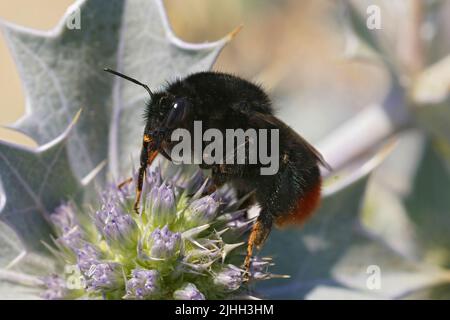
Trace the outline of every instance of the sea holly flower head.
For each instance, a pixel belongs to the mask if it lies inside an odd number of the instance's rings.
[[[48,299],[81,298],[128,299],[186,299],[193,300],[229,298],[248,291],[243,281],[244,269],[245,245],[252,220],[245,218],[246,208],[239,208],[240,202],[227,186],[208,194],[209,182],[200,170],[186,175],[179,171],[171,175],[168,168],[155,167],[147,172],[142,193],[141,214],[134,212],[134,197],[135,179],[129,184],[120,189],[115,186],[108,187],[99,197],[98,209],[85,212],[71,204],[63,204],[51,217],[57,236],[54,242],[56,249],[52,249],[61,263],[61,271],[68,265],[75,266],[81,279],[79,287],[74,289],[67,285],[68,277],[63,273],[46,277],[42,281],[45,290],[41,296]],[[265,268],[258,267],[258,279],[267,279],[271,277]]]

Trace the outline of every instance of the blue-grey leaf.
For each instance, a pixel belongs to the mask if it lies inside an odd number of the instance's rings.
[[[1,278],[0,274],[0,296],[2,300],[34,300],[41,299],[39,295],[41,292],[41,290],[35,287],[26,286],[22,285],[18,285],[17,283],[8,281]]]
[[[354,240],[354,233],[353,228],[355,224],[360,204],[366,185],[366,179],[361,179],[356,183],[326,198],[323,202],[321,208],[305,226],[302,230],[294,229],[280,231],[274,230],[261,254],[273,256],[276,263],[273,271],[274,273],[291,275],[291,279],[277,279],[261,284],[259,290],[263,295],[273,298],[303,299],[313,288],[319,285],[339,285],[332,275],[332,269],[342,255]]]
[[[16,233],[8,226],[4,223],[0,222],[0,269],[3,268],[8,267],[12,261],[20,256],[24,249],[19,240]]]
[[[24,147],[0,141],[0,170],[5,199],[0,212],[0,219],[15,230],[27,249],[33,251],[38,251],[43,249],[41,241],[49,242],[51,231],[49,224],[49,217],[55,208],[65,201],[70,200],[77,200],[81,195],[82,186],[72,172],[69,163],[67,148],[67,140],[73,126],[69,126],[64,133],[49,143],[34,149]]]
[[[422,257],[428,262],[448,268],[450,267],[450,238],[448,233],[450,225],[450,200],[448,193],[450,186],[450,162],[444,158],[449,149],[439,150],[439,144],[429,140],[426,145],[413,182],[411,191],[404,201],[409,216],[414,225],[417,239],[422,248]]]
[[[52,140],[62,132],[79,109],[83,107],[84,113],[68,142],[69,158],[78,178],[82,178],[103,160],[108,159],[110,172],[116,177],[120,174],[129,174],[131,155],[137,151],[140,145],[140,134],[143,128],[142,115],[147,97],[142,89],[102,71],[105,66],[117,69],[147,83],[154,89],[169,79],[199,70],[209,69],[230,36],[214,43],[192,44],[181,41],[171,31],[161,0],[113,0],[109,1],[95,0],[76,1],[55,29],[47,33],[30,30],[2,22],[1,26],[17,63],[26,94],[27,108],[25,116],[13,126],[30,136],[42,145]],[[79,14],[80,29],[68,27],[75,18]]]

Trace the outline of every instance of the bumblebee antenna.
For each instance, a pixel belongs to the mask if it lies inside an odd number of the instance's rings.
[[[145,84],[142,83],[135,79],[118,72],[109,68],[104,68],[104,71],[108,72],[115,75],[123,78],[136,84],[141,86],[145,88],[149,94],[152,99],[153,95],[153,94],[149,87]]]

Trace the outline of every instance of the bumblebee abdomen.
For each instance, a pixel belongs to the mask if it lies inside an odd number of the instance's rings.
[[[298,198],[294,206],[288,211],[277,217],[274,221],[276,226],[282,228],[291,225],[301,225],[310,218],[317,208],[320,202],[321,188],[321,181],[319,178],[319,181],[308,189],[305,193]]]
[[[282,156],[278,173],[272,176],[267,176],[259,180],[256,186],[256,199],[260,204],[262,209],[261,214],[271,218],[276,225],[281,227],[286,226],[291,224],[300,225],[308,219],[319,205],[321,192],[321,179],[319,166],[310,159],[308,160],[306,155],[301,153],[293,152],[287,157],[285,162]]]

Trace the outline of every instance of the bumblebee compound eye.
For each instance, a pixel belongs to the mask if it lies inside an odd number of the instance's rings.
[[[190,108],[190,104],[188,100],[184,98],[180,98],[175,100],[170,109],[167,117],[165,122],[165,126],[168,128],[172,128],[176,127],[185,120],[188,114]]]

